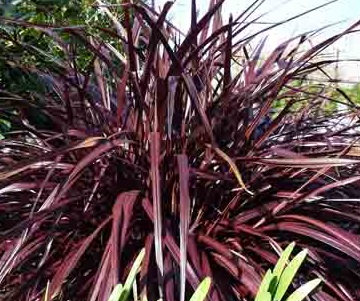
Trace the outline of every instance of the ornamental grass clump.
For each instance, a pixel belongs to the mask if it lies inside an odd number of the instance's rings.
[[[358,124],[348,122],[357,118],[358,108],[348,97],[343,100],[334,99],[320,89],[308,91],[306,77],[335,61],[320,59],[319,53],[343,36],[356,30],[358,24],[308,49],[311,33],[296,37],[278,46],[273,52],[265,54],[262,42],[255,48],[250,47],[268,28],[249,34],[248,30],[256,20],[252,15],[262,1],[256,1],[241,14],[224,23],[221,16],[222,1],[211,0],[208,12],[201,18],[196,17],[196,1],[192,1],[190,31],[184,36],[165,18],[172,4],[167,2],[159,14],[145,5],[123,0],[123,20],[113,18],[112,7],[97,0],[97,8],[113,22],[113,28],[89,28],[85,26],[54,27],[47,24],[34,24],[19,20],[1,19],[0,44],[2,48],[1,63],[9,72],[16,72],[13,83],[34,81],[29,90],[1,78],[0,97],[1,118],[8,126],[0,143],[0,275],[1,300],[40,300],[48,283],[48,296],[54,300],[108,300],[115,285],[124,282],[137,255],[145,247],[142,269],[137,278],[139,298],[187,301],[203,279],[209,276],[213,284],[208,296],[209,300],[253,300],[266,270],[275,264],[282,250],[293,240],[299,248],[308,250],[308,256],[293,283],[297,287],[315,277],[323,279],[321,287],[311,298],[320,301],[330,300],[349,301],[358,299],[360,287],[360,210],[356,201],[360,196]],[[51,38],[51,45],[29,44],[18,31],[29,29]],[[323,100],[346,105],[346,111],[334,111],[331,119],[321,111]],[[53,55],[46,47],[56,47],[58,55]],[[284,104],[273,113],[274,105],[280,101]]]

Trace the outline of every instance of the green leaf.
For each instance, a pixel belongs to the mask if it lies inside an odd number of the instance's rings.
[[[271,299],[271,294],[268,292],[270,284],[273,278],[273,274],[271,270],[269,269],[266,273],[260,285],[256,296],[255,301],[263,301],[268,299],[266,299],[267,294],[270,294],[270,301]]]
[[[279,280],[287,263],[292,252],[295,246],[295,245],[294,241],[292,243],[288,245],[284,251],[281,254],[274,268],[273,273],[273,280],[270,285],[269,291],[273,297],[274,293],[275,294],[277,286],[278,286]]]
[[[210,277],[206,277],[200,284],[190,299],[190,301],[204,301],[208,292],[210,288],[211,283],[211,279]]]
[[[303,285],[292,293],[286,301],[301,301],[305,298],[321,283],[321,279],[317,278],[317,279],[312,280]]]
[[[45,293],[44,301],[46,301],[50,300],[49,297],[49,289],[50,283],[48,280]]]
[[[124,284],[124,286],[120,297],[117,301],[126,301],[128,298],[137,274],[139,270],[145,255],[145,249],[143,248],[135,260],[127,278]]]
[[[270,301],[272,300],[272,296],[270,292],[265,292],[265,294],[263,294],[261,299],[259,300],[262,301]]]
[[[274,301],[280,301],[283,297],[297,272],[305,258],[307,254],[307,250],[305,249],[296,255],[294,258],[285,269],[280,278],[278,286],[275,294]]]
[[[108,300],[109,301],[118,301],[120,298],[123,291],[123,288],[122,284],[117,284],[113,290]]]

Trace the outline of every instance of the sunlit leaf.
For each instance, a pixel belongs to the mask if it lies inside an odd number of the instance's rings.
[[[273,297],[274,296],[278,285],[282,274],[286,265],[287,265],[289,258],[295,246],[295,242],[293,242],[287,246],[285,250],[281,253],[280,257],[277,262],[274,268],[273,273],[273,278],[274,278],[271,284],[269,290]]]
[[[206,277],[199,285],[191,297],[189,301],[203,301],[205,300],[210,288],[211,284],[211,279],[210,277]]]
[[[312,280],[303,285],[292,293],[286,300],[287,301],[301,301],[305,299],[321,282],[321,279],[316,279]]]
[[[274,301],[281,301],[283,297],[287,291],[294,278],[305,258],[307,254],[307,250],[303,250],[293,258],[289,264],[287,265],[282,274],[279,280],[279,281],[274,298]]]
[[[123,288],[122,284],[117,284],[113,290],[108,300],[109,301],[119,301],[123,292]]]
[[[274,275],[271,270],[268,270],[265,275],[258,290],[255,300],[255,301],[259,301],[268,300],[268,298],[269,294],[270,294],[270,298],[269,300],[271,300],[271,294],[269,292],[270,285],[273,279],[274,279]]]

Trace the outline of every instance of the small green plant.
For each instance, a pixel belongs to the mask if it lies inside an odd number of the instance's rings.
[[[278,261],[273,270],[269,269],[265,275],[260,285],[255,301],[282,301],[289,287],[303,262],[306,257],[307,253],[306,249],[300,252],[290,261],[289,260],[295,246],[294,241],[282,252]],[[145,254],[145,248],[139,254],[134,263],[126,280],[124,285],[120,284],[116,285],[108,301],[127,301],[131,290]],[[293,292],[285,301],[301,301],[305,298],[321,283],[321,279],[317,278],[306,283]],[[190,299],[190,301],[204,301],[209,291],[211,283],[210,277],[206,277],[200,284]]]
[[[207,277],[203,279],[203,280],[199,285],[190,299],[190,301],[204,301],[207,295],[210,288],[211,282],[211,278],[209,277]]]
[[[138,255],[132,266],[128,276],[123,286],[121,283],[120,283],[116,285],[108,301],[126,301],[128,298],[134,283],[137,274],[141,266],[143,259],[145,255],[145,249],[142,249],[140,253]]]
[[[260,285],[255,301],[279,301],[283,300],[286,293],[296,274],[304,260],[307,254],[307,250],[306,249],[300,252],[289,262],[289,258],[296,244],[293,242],[282,252],[278,261],[273,270],[269,269],[265,275]],[[301,301],[311,293],[320,283],[321,279],[317,278],[306,283],[293,292],[285,301]]]
[[[108,301],[127,301],[131,290],[135,281],[136,275],[140,269],[143,259],[145,255],[145,249],[142,249],[134,262],[127,278],[124,285],[120,283],[116,285],[109,298]],[[211,281],[210,277],[206,277],[199,285],[190,299],[190,301],[204,301],[209,290],[210,289]]]

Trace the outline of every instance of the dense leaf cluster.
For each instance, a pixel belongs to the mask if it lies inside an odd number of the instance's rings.
[[[210,300],[250,300],[254,298],[265,271],[275,264],[281,251],[293,240],[299,248],[307,248],[310,253],[294,283],[297,287],[315,275],[323,279],[323,286],[311,298],[318,301],[332,300],[349,301],[358,300],[360,285],[360,211],[357,201],[360,195],[358,125],[355,121],[359,108],[351,101],[331,98],[321,90],[309,91],[301,79],[330,63],[317,59],[320,52],[343,35],[352,32],[358,23],[344,32],[304,51],[308,35],[285,42],[260,61],[261,47],[250,47],[254,36],[245,33],[251,23],[251,13],[261,1],[255,1],[243,14],[223,24],[220,9],[224,0],[210,1],[209,11],[199,20],[196,16],[196,1],[192,1],[191,30],[183,37],[165,18],[172,4],[167,2],[160,15],[145,5],[125,3],[123,19],[119,20],[110,6],[104,13],[111,22],[112,28],[99,28],[100,35],[86,27],[55,27],[42,24],[4,20],[0,37],[0,47],[15,47],[14,56],[2,51],[2,61],[25,76],[24,84],[40,83],[41,88],[29,89],[4,82],[0,88],[0,111],[2,120],[11,126],[0,142],[0,284],[3,300],[38,300],[49,283],[49,295],[57,300],[107,300],[116,284],[123,283],[139,251],[145,247],[145,256],[139,279],[139,296],[154,300],[187,300],[202,279],[210,275],[214,284],[209,295]],[[57,48],[61,55],[45,51],[16,32],[26,30],[52,41],[43,47]],[[347,109],[327,118],[322,109],[323,99],[342,102]],[[88,59],[80,65],[81,49],[86,49]],[[284,102],[274,114],[270,111],[279,100]]]

